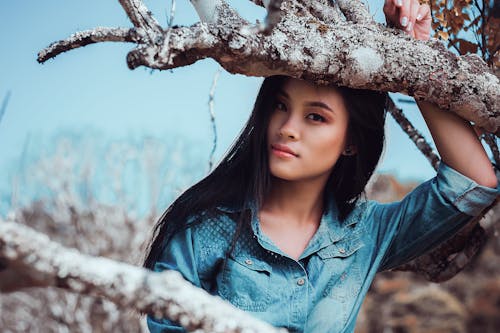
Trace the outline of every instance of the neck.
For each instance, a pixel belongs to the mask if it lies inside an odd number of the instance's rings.
[[[327,179],[322,178],[297,181],[288,181],[273,177],[271,184],[271,189],[262,206],[262,210],[268,212],[282,216],[288,223],[293,223],[299,225],[309,224],[312,221],[319,221],[323,212],[323,201],[324,189]]]

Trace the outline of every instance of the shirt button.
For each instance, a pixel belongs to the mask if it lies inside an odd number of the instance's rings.
[[[246,259],[245,262],[247,265],[252,265],[253,263],[254,262],[250,259]]]
[[[340,248],[339,251],[340,253],[344,254],[346,252],[344,248]]]
[[[299,278],[297,281],[297,285],[301,286],[304,285],[305,281],[303,278]]]

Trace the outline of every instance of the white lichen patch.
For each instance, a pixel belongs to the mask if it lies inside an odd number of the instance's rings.
[[[228,44],[230,48],[237,50],[242,49],[245,44],[247,39],[241,36],[235,35],[232,40]]]
[[[257,32],[257,29],[249,25],[244,25],[240,28],[239,33],[242,36],[248,37],[251,36]]]
[[[284,57],[286,52],[285,53],[285,49],[287,44],[288,38],[286,34],[280,31],[275,29],[269,42],[272,46],[273,45],[280,54],[281,57]]]
[[[351,56],[353,60],[353,64],[356,68],[358,73],[361,78],[367,80],[375,73],[381,68],[384,62],[381,56],[374,49],[367,47],[359,47],[351,52]]]
[[[293,48],[293,49],[289,51],[288,59],[290,64],[293,65],[299,65],[303,63],[304,59],[304,55],[299,49],[295,48]]]
[[[325,72],[329,65],[329,57],[323,54],[318,54],[313,57],[310,69],[316,72]]]

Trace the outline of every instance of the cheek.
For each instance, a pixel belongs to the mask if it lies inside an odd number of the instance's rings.
[[[267,128],[267,136],[268,140],[274,136],[277,132],[277,131],[279,120],[275,113],[273,113],[270,117]]]
[[[334,135],[330,132],[325,135],[318,137],[311,141],[311,148],[310,152],[315,156],[311,156],[310,162],[318,165],[322,169],[328,169],[333,167],[340,156],[344,148],[345,136],[343,132]]]
[[[344,148],[346,137],[345,132],[342,127],[341,129],[333,127],[334,128],[329,128],[321,132],[314,136],[309,138],[309,142],[313,149],[316,154],[324,155],[326,159],[337,155],[342,152]]]

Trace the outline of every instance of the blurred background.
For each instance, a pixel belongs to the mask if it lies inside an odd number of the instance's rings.
[[[76,32],[101,26],[126,27],[132,26],[117,0],[78,0],[66,1],[0,0],[0,99],[3,103],[0,114],[0,217],[14,216],[16,220],[48,234],[57,241],[92,255],[101,255],[138,264],[152,224],[175,197],[207,173],[214,137],[208,106],[209,94],[216,74],[220,71],[214,93],[214,105],[217,140],[214,161],[218,161],[238,134],[250,113],[261,79],[226,73],[214,60],[203,60],[191,66],[170,71],[154,71],[144,68],[129,70],[124,59],[134,45],[122,43],[99,43],[65,53],[42,65],[36,62],[37,53],[51,43]],[[495,234],[479,260],[450,284],[431,285],[412,274],[388,273],[376,281],[360,317],[359,332],[472,332],[474,327],[484,332],[497,332],[500,328],[500,284],[498,266],[499,241]],[[139,331],[144,329],[136,314],[118,309],[111,303],[96,298],[84,297],[50,289],[21,292],[0,296],[0,329],[10,332],[36,332]],[[419,183],[435,175],[432,167],[389,115],[386,126],[386,148],[375,179],[372,196],[383,200],[397,200]],[[426,127],[416,106],[410,97],[394,94],[394,98],[417,128],[431,141]],[[189,25],[199,21],[188,0],[177,0],[174,24]],[[250,21],[263,20],[266,12],[249,1],[227,1]],[[171,1],[144,1],[160,23],[166,27]],[[382,1],[370,0],[369,6],[376,19],[383,23]],[[435,321],[426,319],[427,323],[438,323],[435,330],[422,329],[418,320],[439,314]],[[421,314],[411,305],[413,301],[423,306]],[[429,304],[436,304],[436,311],[430,311]],[[413,317],[407,317],[407,313],[418,313]]]

